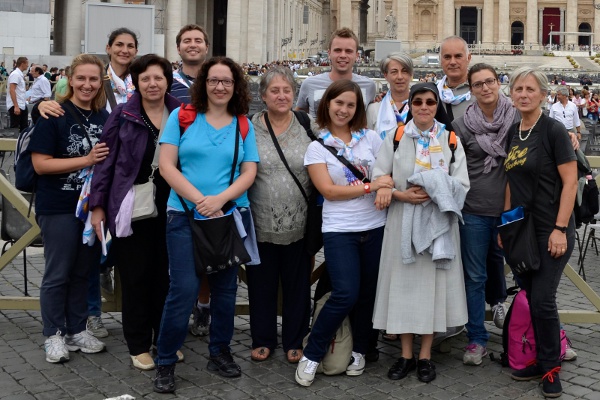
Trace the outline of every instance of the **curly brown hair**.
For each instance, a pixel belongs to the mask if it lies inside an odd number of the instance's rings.
[[[219,56],[213,57],[203,63],[197,78],[191,88],[191,103],[199,113],[206,113],[208,109],[207,81],[209,69],[218,63],[229,67],[233,77],[234,83],[234,90],[233,95],[227,106],[227,111],[232,115],[248,114],[249,110],[249,104],[251,99],[249,88],[242,69],[238,64],[228,57]]]

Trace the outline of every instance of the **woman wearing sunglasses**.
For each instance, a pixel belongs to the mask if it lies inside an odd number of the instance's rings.
[[[468,320],[461,260],[458,222],[469,183],[465,155],[461,142],[457,140],[455,151],[451,150],[448,140],[450,134],[445,125],[434,119],[439,105],[439,97],[436,85],[432,83],[418,83],[411,88],[408,100],[412,117],[404,128],[396,150],[394,146],[395,135],[387,135],[378,155],[374,170],[374,178],[391,175],[394,181],[394,189],[379,189],[375,203],[378,208],[389,207],[383,242],[373,321],[375,328],[400,335],[402,351],[401,356],[388,371],[388,378],[395,380],[402,379],[412,370],[417,369],[417,378],[424,383],[436,379],[435,367],[431,360],[431,348],[435,332],[445,332],[448,326],[461,326]],[[413,354],[414,334],[421,335],[421,346],[418,355]],[[438,237],[429,228],[435,228],[444,234]]]

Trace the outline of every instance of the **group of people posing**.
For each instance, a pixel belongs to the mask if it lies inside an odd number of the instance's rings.
[[[389,379],[400,380],[416,369],[417,379],[428,383],[437,377],[431,351],[435,335],[466,324],[468,343],[462,360],[469,365],[482,364],[489,335],[484,324],[486,302],[502,315],[506,296],[501,245],[496,233],[502,211],[522,204],[534,215],[542,261],[540,269],[519,278],[527,292],[536,337],[537,361],[512,375],[516,380],[542,379],[544,396],[560,396],[560,326],[555,299],[561,273],[573,249],[575,231],[572,213],[577,183],[575,155],[567,129],[541,112],[549,88],[546,76],[535,68],[521,67],[510,76],[511,99],[502,94],[495,69],[486,63],[469,66],[468,45],[459,37],[446,38],[441,44],[442,81],[412,84],[413,63],[405,53],[391,53],[380,64],[390,91],[377,103],[374,82],[351,71],[358,52],[358,38],[346,27],[332,33],[328,48],[332,71],[304,80],[294,107],[296,82],[289,68],[276,66],[262,75],[259,91],[267,109],[252,116],[247,132],[241,132],[240,122],[248,112],[249,90],[241,67],[228,57],[205,58],[210,41],[201,26],[187,25],[177,35],[177,46],[184,66],[174,77],[169,61],[152,54],[137,58],[137,37],[124,28],[113,33],[106,48],[111,60],[107,70],[96,56],[81,54],[72,61],[67,94],[56,103],[43,101],[39,110],[49,118],[38,121],[29,149],[38,178],[35,212],[42,231],[46,261],[41,296],[47,362],[65,362],[71,351],[100,352],[105,345],[86,330],[90,288],[96,284],[104,227],[112,234],[117,269],[123,284],[123,331],[134,367],[156,370],[155,392],[175,391],[175,364],[185,358],[181,350],[203,281],[210,290],[209,370],[226,377],[239,377],[242,370],[231,354],[238,267],[207,275],[196,274],[190,224],[184,208],[194,209],[205,218],[220,217],[224,203],[235,201],[252,259],[247,268],[252,344],[251,358],[258,362],[268,359],[277,347],[277,301],[280,282],[282,293],[282,346],[289,363],[298,363],[294,377],[300,385],[309,387],[335,333],[346,316],[350,316],[354,348],[345,374],[360,376],[374,351],[378,329],[401,338],[401,355],[388,371]],[[322,197],[322,230],[327,273],[332,292],[309,332],[311,255],[305,242],[309,203],[316,190]],[[151,180],[155,183],[158,217],[132,221],[133,187]],[[85,169],[93,167],[87,220],[78,219],[74,213]],[[189,128],[180,127],[180,103],[191,104],[197,112]],[[82,233],[92,228],[99,239],[82,245]],[[418,354],[413,345],[416,334],[421,337]],[[531,192],[535,179],[539,179],[537,192]]]

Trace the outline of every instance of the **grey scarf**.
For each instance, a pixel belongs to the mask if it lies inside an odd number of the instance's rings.
[[[464,121],[467,128],[476,135],[475,137],[479,145],[488,155],[484,161],[484,174],[490,173],[491,169],[499,165],[499,158],[506,158],[505,146],[509,129],[514,121],[516,110],[512,105],[511,101],[500,91],[496,109],[494,110],[492,123],[488,122],[477,102],[474,102],[467,107],[464,116]]]

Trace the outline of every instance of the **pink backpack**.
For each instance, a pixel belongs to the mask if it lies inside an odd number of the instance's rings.
[[[537,356],[535,340],[533,328],[529,306],[525,290],[520,290],[515,296],[506,317],[503,329],[503,346],[504,352],[501,356],[501,361],[503,366],[508,366],[513,369],[518,370],[522,369],[536,361]],[[560,333],[561,343],[561,360],[564,358],[568,341],[565,330],[561,329]]]

